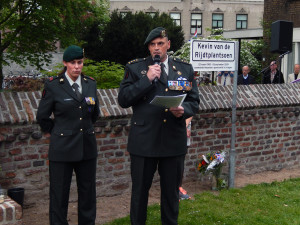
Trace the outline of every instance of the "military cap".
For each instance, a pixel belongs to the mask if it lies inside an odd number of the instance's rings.
[[[150,44],[148,43],[150,42],[154,39],[159,37],[163,38],[164,37],[168,37],[167,34],[166,29],[162,27],[158,27],[154,29],[149,33],[149,34],[146,39],[144,43],[146,45]]]
[[[63,57],[63,61],[68,62],[69,62],[76,59],[82,59],[83,57],[83,49],[81,47],[74,45],[72,45],[68,47],[64,52]]]

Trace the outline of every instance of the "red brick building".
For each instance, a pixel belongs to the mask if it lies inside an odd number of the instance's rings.
[[[300,27],[300,18],[299,14],[300,8],[300,1],[296,0],[265,0],[264,3],[264,20],[267,22],[273,22],[277,20],[284,20],[291,21],[294,23],[294,27]]]
[[[286,78],[287,74],[294,72],[293,71],[293,67],[295,63],[300,63],[300,14],[299,16],[300,8],[300,0],[265,0],[264,3],[264,38],[268,44],[270,43],[271,33],[271,24],[278,20],[284,20],[293,22],[293,51],[289,54],[283,57],[282,66],[281,70]],[[278,59],[278,55],[272,55],[270,51],[270,47],[266,49],[264,54],[266,60],[264,65],[268,65],[270,61],[274,59]]]

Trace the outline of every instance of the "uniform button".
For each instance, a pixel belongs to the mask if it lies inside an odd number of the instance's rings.
[[[165,119],[163,121],[165,124],[167,120]]]
[[[79,106],[80,109],[83,107]]]
[[[79,119],[82,120],[82,118]]]
[[[167,93],[168,89],[168,88],[166,88],[165,90]]]
[[[182,92],[185,93],[185,91]]]
[[[136,125],[136,122],[133,123]]]
[[[168,109],[166,107],[165,112],[168,112]]]
[[[61,136],[63,136],[63,133],[61,133]]]
[[[83,129],[80,129],[80,131],[83,131]]]

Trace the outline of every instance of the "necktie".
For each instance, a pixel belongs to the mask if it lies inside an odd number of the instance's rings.
[[[161,63],[161,77],[160,78],[161,80],[166,82],[168,79],[167,80],[167,75],[165,69],[165,64],[163,63]]]
[[[78,99],[82,98],[81,97],[81,93],[79,91],[79,85],[76,83],[75,83],[71,86],[75,89],[75,93]]]

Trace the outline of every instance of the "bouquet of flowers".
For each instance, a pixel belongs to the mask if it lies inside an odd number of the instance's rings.
[[[218,152],[212,153],[212,152],[205,154],[207,155],[202,155],[202,158],[197,165],[197,170],[203,174],[212,173],[216,179],[217,183],[217,188],[219,188],[222,186],[227,185],[223,183],[226,182],[222,179],[220,179],[221,172],[223,164],[224,164],[226,153],[225,151],[220,151]]]

